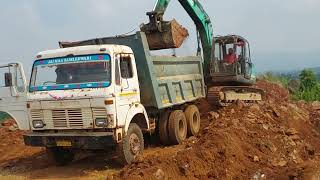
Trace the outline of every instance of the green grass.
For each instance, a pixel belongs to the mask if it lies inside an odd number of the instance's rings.
[[[296,100],[304,100],[308,102],[319,101],[320,101],[320,83],[318,82],[314,87],[298,91],[292,95],[293,99]]]

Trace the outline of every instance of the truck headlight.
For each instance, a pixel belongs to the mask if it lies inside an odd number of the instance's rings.
[[[34,120],[33,122],[32,120],[33,127],[36,128],[43,128],[44,126],[44,124],[42,120]]]
[[[98,127],[107,127],[107,119],[105,118],[97,118],[95,121],[95,125]]]

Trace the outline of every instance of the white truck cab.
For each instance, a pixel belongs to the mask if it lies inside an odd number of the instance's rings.
[[[124,135],[128,130],[130,122],[136,116],[143,117],[139,119],[143,131],[149,131],[149,123],[146,111],[140,103],[139,85],[137,71],[132,49],[126,46],[114,45],[92,45],[45,51],[38,54],[33,64],[31,76],[29,85],[27,86],[22,66],[21,64],[10,64],[0,67],[1,68],[8,68],[8,73],[5,73],[6,87],[0,89],[1,98],[0,103],[1,110],[10,114],[17,122],[20,129],[27,130],[32,130],[32,133],[25,135],[24,138],[26,145],[46,147],[68,147],[88,149],[101,149],[121,141]],[[60,150],[58,153],[67,153]],[[10,106],[6,106],[9,102]]]

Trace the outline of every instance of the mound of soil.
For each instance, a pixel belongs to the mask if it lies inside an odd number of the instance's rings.
[[[265,91],[267,100],[272,101],[284,102],[288,102],[289,100],[289,91],[285,88],[280,85],[275,83],[271,83],[267,81],[263,80],[258,80],[256,86],[257,87],[264,90]]]
[[[12,126],[5,126],[0,128],[0,169],[8,165],[18,158],[31,156],[32,155],[37,153],[41,151],[42,150],[38,148],[34,148],[26,147],[24,144],[23,139],[23,135],[27,132],[18,130],[16,129],[14,120],[7,120],[5,124],[7,125],[11,125],[12,123]]]
[[[267,101],[250,106],[244,106],[241,102],[209,114],[208,119],[211,123],[202,130],[201,134],[197,137],[192,137],[182,145],[176,147],[164,148],[156,153],[142,155],[137,161],[123,169],[120,175],[122,179],[234,179],[309,179],[313,177],[320,178],[320,157],[317,150],[320,148],[319,138],[320,134],[313,119],[319,119],[320,115],[312,106],[304,102],[294,103],[289,103],[289,94],[285,89],[278,85],[259,81],[258,87],[265,89],[267,96]],[[280,100],[285,98],[285,102]]]

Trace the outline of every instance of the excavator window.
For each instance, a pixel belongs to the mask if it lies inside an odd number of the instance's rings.
[[[222,57],[222,53],[223,55],[222,49],[219,43],[216,43],[215,46],[215,56],[216,60],[222,60],[223,58]]]

